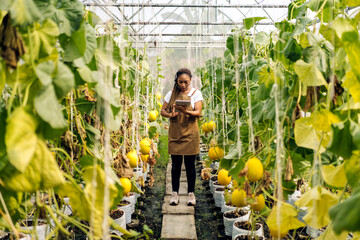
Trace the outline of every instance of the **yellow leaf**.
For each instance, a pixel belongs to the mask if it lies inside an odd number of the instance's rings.
[[[357,232],[353,234],[353,236],[352,240],[360,240],[360,232]]]
[[[355,103],[356,103],[360,102],[360,82],[356,76],[353,71],[348,71],[345,76],[343,80],[343,86],[348,89],[353,98]]]
[[[337,197],[329,191],[324,188],[317,186],[310,190],[305,193],[299,200],[295,202],[295,205],[299,207],[308,207],[308,212],[303,218],[306,224],[314,228],[318,229],[325,226],[329,224],[330,220],[328,213],[330,207],[337,204]]]
[[[270,214],[267,219],[267,226],[268,224],[270,230],[278,233],[282,235],[286,233],[290,230],[299,228],[305,226],[305,224],[297,219],[298,212],[297,211],[292,205],[282,202],[279,204],[274,206]]]
[[[326,183],[332,186],[337,187],[344,187],[347,181],[344,165],[344,163],[336,167],[332,165],[323,165],[321,169],[322,175]]]
[[[317,238],[314,240],[346,240],[348,235],[348,232],[345,231],[338,235],[333,231],[332,227],[327,227],[327,228],[323,234],[322,234]]]

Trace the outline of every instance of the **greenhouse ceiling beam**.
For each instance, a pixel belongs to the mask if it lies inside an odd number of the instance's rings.
[[[202,4],[153,4],[155,3],[149,4],[142,4],[122,3],[107,3],[109,4],[101,3],[84,3],[85,6],[97,6],[118,7],[154,7],[152,8],[159,7],[184,7],[205,8],[288,8],[288,5],[276,5],[272,4],[262,5],[237,4],[231,5],[224,5],[218,4],[214,5]]]
[[[147,37],[154,36],[152,37],[159,36],[165,36],[163,37],[170,36],[190,36],[188,37],[195,36],[229,36],[234,35],[230,33],[218,34],[200,34],[202,33],[198,34],[197,33],[193,34],[189,33],[187,34],[185,33],[181,34],[183,33],[175,34],[177,33],[165,34],[154,33],[152,34],[131,34],[130,32],[129,36],[138,36]]]
[[[122,23],[115,23],[115,24],[119,25],[123,24],[121,25],[221,25],[219,26],[228,25],[243,25],[243,22],[201,22],[126,22]],[[257,25],[274,25],[274,23],[272,22],[268,22],[264,23],[257,23]]]
[[[150,49],[156,48],[160,49],[162,48],[175,49],[179,49],[196,48],[223,48],[223,49],[227,47],[224,45],[219,46],[215,46],[211,45],[212,46],[189,46],[191,47],[185,46],[163,46],[161,47],[149,46],[145,48],[152,48]],[[139,48],[141,48],[145,47],[143,46],[141,47]]]

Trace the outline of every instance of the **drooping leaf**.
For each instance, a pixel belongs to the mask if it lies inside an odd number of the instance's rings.
[[[270,214],[267,219],[266,222],[269,227],[269,229],[274,230],[279,233],[286,233],[290,230],[299,228],[305,226],[305,224],[297,219],[298,212],[297,211],[293,206],[287,203],[282,202],[279,204],[274,206],[271,211]]]
[[[317,186],[305,192],[305,193],[299,200],[295,202],[295,205],[299,207],[308,207],[308,212],[303,218],[306,223],[307,224],[312,227],[318,229],[325,226],[329,224],[330,220],[328,212],[331,207],[337,204],[337,196],[332,193],[326,189],[319,186]]]
[[[42,24],[35,22],[33,29],[29,34],[25,34],[25,38],[29,51],[31,55],[34,60],[45,57],[51,54],[55,47],[57,40],[57,36],[59,35],[59,31],[57,26],[51,19],[46,19]]]
[[[335,206],[330,209],[329,214],[333,224],[332,225],[333,229],[336,234],[339,234],[345,231],[355,232],[360,231],[360,203],[359,205],[360,199],[360,191],[358,190],[352,194],[349,198],[339,204]]]
[[[57,129],[61,129],[66,127],[67,126],[67,122],[64,117],[62,112],[61,107],[56,96],[55,90],[53,85],[47,85],[49,86],[44,86],[36,96],[34,99],[34,103],[36,111],[39,115],[44,121],[49,123],[52,128]]]
[[[356,76],[352,70],[349,70],[345,75],[343,82],[343,86],[348,89],[353,98],[353,102],[358,103],[360,103],[360,81],[358,77]]]
[[[340,165],[335,167],[336,166],[330,165],[323,165],[321,168],[322,175],[326,183],[332,186],[337,187],[344,187],[347,181],[344,165],[344,163]]]
[[[306,87],[309,86],[318,86],[327,85],[326,81],[321,73],[314,64],[310,63],[307,63],[302,60],[298,60],[295,64],[294,68],[297,75],[298,75],[299,79]]]
[[[71,34],[79,29],[84,13],[84,6],[82,2],[75,0],[70,0],[66,1],[60,0],[33,0],[38,7],[45,19],[46,18],[50,18],[59,26],[60,34],[64,33],[68,36],[71,36]]]
[[[288,41],[284,48],[284,49],[280,52],[284,54],[284,56],[293,62],[295,62],[301,58],[302,53],[302,49],[301,47],[294,38],[290,37],[288,40]]]
[[[5,141],[9,162],[20,172],[24,172],[28,166],[35,153],[37,146],[38,139],[35,132],[37,127],[37,123],[34,117],[28,113],[26,111],[24,108],[18,108],[8,117],[7,121],[5,137]]]
[[[268,19],[265,17],[250,17],[252,18],[247,18],[243,19],[243,22],[244,26],[246,29],[250,29],[252,27],[258,22],[263,19]]]
[[[60,40],[61,45],[64,50],[64,61],[66,62],[70,62],[74,60],[83,56],[85,52],[86,46],[86,45],[85,22],[83,20],[82,23],[77,31],[73,32],[71,36],[69,37],[68,38],[66,34],[61,35]]]
[[[230,36],[227,38],[226,45],[227,49],[229,49],[232,55],[235,56],[235,48],[236,50],[235,42],[236,40],[234,41],[235,36],[238,36],[236,35],[232,35],[234,36]],[[242,47],[242,42],[240,37],[238,37],[238,44],[237,48],[238,52],[241,51]]]
[[[107,212],[104,213],[104,194],[106,193],[105,188],[105,178],[108,183],[109,190],[108,188],[109,197],[107,198],[109,207],[113,205],[113,201],[118,192],[114,182],[109,176],[106,176],[104,170],[97,166],[95,173],[93,166],[84,168],[83,178],[86,183],[86,186],[84,190],[85,194],[88,198],[90,203],[95,203],[91,204],[92,208],[92,211],[88,213],[88,219],[89,221],[92,214],[92,221],[94,233],[95,238],[102,238],[102,227],[103,219],[109,217]],[[95,179],[96,185],[93,184],[94,181],[93,178]]]
[[[15,22],[13,23],[22,27],[25,27],[41,19],[42,17],[40,12],[37,7],[34,3],[33,0],[13,0],[11,5],[10,7],[10,11],[12,19]]]
[[[14,191],[27,192],[34,192],[38,190],[43,190],[57,186],[66,183],[59,168],[55,160],[53,155],[42,140],[39,139],[37,142],[35,151],[30,162],[23,173],[19,172],[15,173],[4,179],[5,187]]]
[[[68,66],[63,63],[59,61],[58,60],[56,73],[53,79],[53,83],[55,87],[56,94],[58,99],[60,99],[66,95],[75,85],[74,80],[74,75]]]

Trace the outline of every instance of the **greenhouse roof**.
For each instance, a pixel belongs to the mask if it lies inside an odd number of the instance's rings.
[[[226,37],[231,33],[231,29],[242,26],[244,18],[259,17],[265,17],[258,22],[254,31],[270,31],[275,29],[274,23],[282,20],[287,17],[289,0],[245,0],[241,1],[223,0],[196,1],[166,0],[120,1],[90,0],[83,0],[85,6],[96,13],[104,22],[113,21],[115,25],[122,27],[129,27],[129,34],[133,41],[137,43],[153,42],[162,43],[166,47],[182,47],[189,44],[195,47],[210,46],[216,46],[226,41]]]

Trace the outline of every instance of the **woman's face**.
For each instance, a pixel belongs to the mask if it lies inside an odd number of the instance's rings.
[[[177,83],[181,90],[183,92],[187,90],[190,84],[191,80],[190,76],[186,74],[181,74],[177,79]]]

